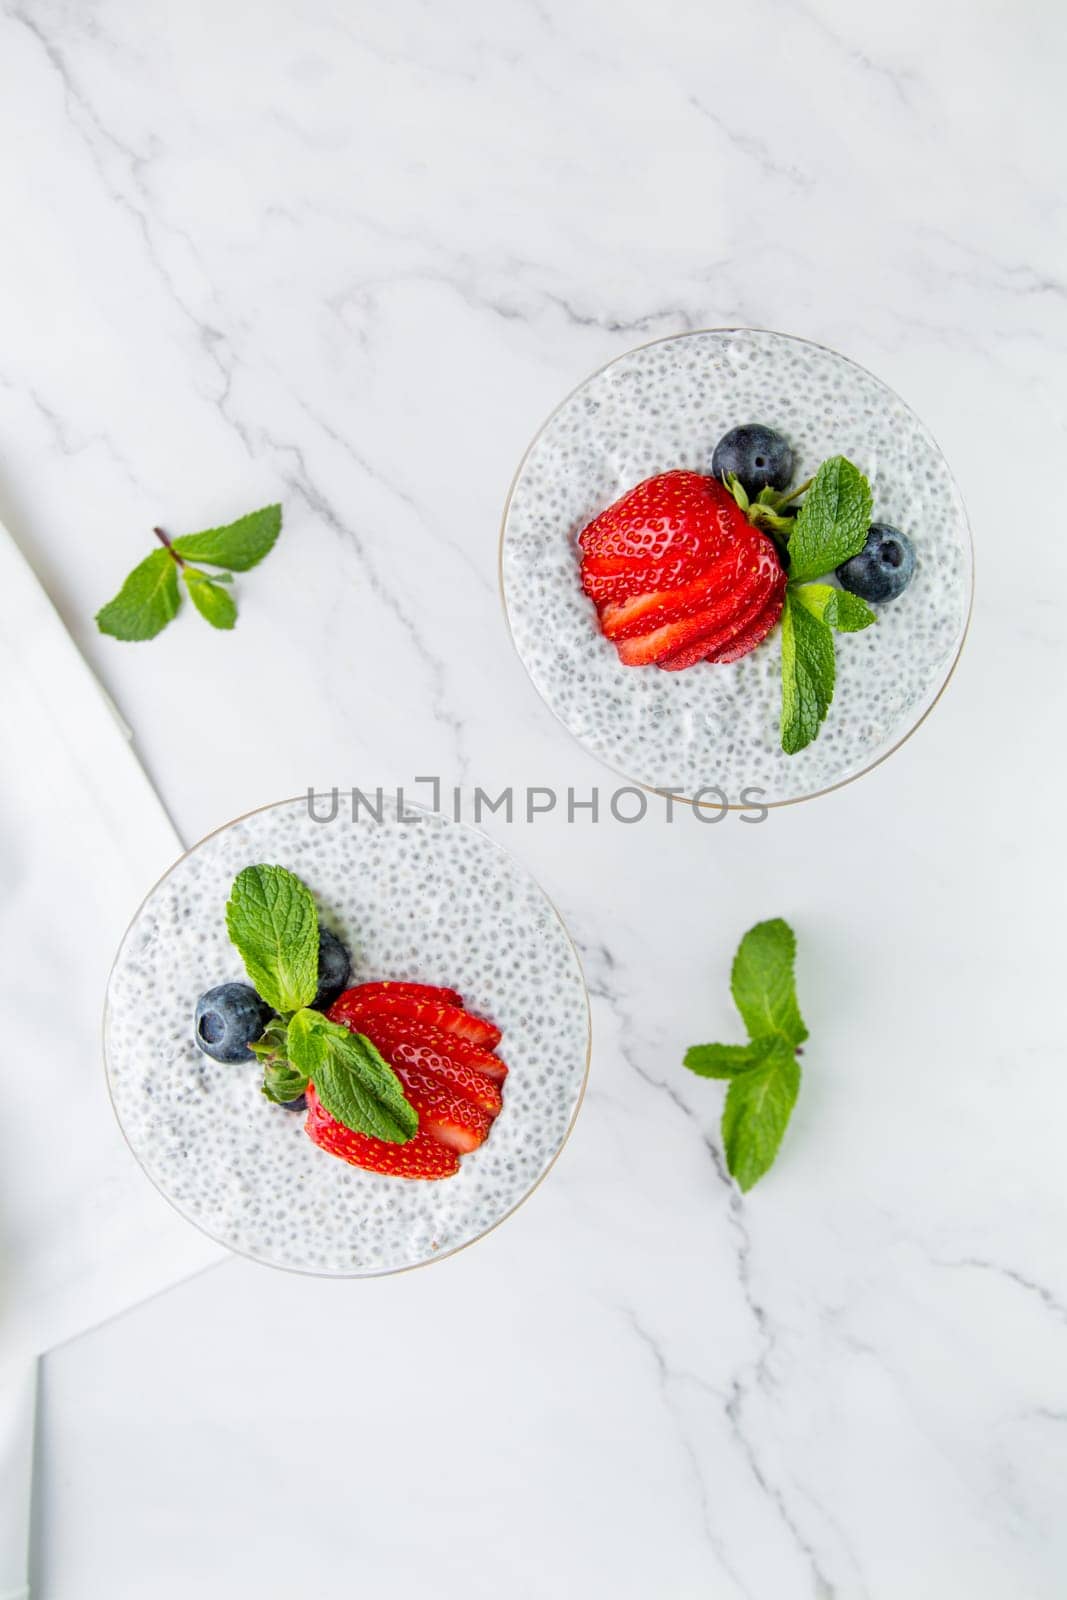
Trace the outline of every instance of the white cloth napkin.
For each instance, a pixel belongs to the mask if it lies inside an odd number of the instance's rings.
[[[222,1252],[176,1215],[145,1178],[122,1140],[107,1098],[102,1060],[101,1027],[104,987],[112,958],[132,914],[151,885],[181,852],[181,843],[130,746],[128,734],[6,530],[0,526],[0,934],[0,1003],[3,1009],[4,1072],[0,1114],[0,1600],[27,1596],[27,1556],[36,1358],[40,1353],[221,1257]]]

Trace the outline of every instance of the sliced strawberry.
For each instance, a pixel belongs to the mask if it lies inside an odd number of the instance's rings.
[[[498,1084],[507,1076],[507,1065],[489,1049],[421,1020],[400,1016],[378,1008],[374,1002],[364,1003],[359,1000],[357,990],[350,990],[336,1001],[328,1013],[329,1019],[367,1035],[387,1059],[391,1060],[390,1051],[402,1045],[425,1046],[460,1067],[473,1070]]]
[[[781,612],[786,579],[776,561],[765,562],[757,579],[743,594],[739,593],[737,606],[723,616],[710,630],[695,637],[680,650],[659,660],[657,664],[667,671],[681,671],[703,659],[716,662],[739,659],[747,650],[743,647],[737,654],[731,653],[738,642],[752,634],[752,641],[746,649],[755,648],[776,621]],[[767,611],[771,616],[763,632],[755,631]]]
[[[734,660],[756,646],[779,618],[785,578],[774,544],[751,523],[719,481],[683,471],[662,474],[637,486],[590,523],[580,536],[583,586],[598,606],[602,631],[614,642],[624,666],[657,664],[675,672],[703,660]]]
[[[452,989],[418,983],[386,980],[366,983],[356,986],[356,990],[362,995],[368,998],[386,994],[459,1007],[462,1003],[462,998],[458,992]]]
[[[366,1170],[409,1179],[437,1180],[454,1175],[459,1169],[459,1155],[454,1147],[442,1143],[430,1133],[420,1128],[413,1138],[402,1144],[390,1143],[350,1130],[327,1113],[318,1098],[313,1085],[309,1085],[307,1091],[308,1110],[304,1130],[315,1144],[329,1153]]]
[[[475,1044],[482,1045],[491,1050],[500,1041],[501,1032],[494,1024],[462,1009],[458,994],[454,1002],[445,1002],[423,995],[398,992],[403,988],[414,989],[419,986],[405,986],[382,983],[357,986],[341,995],[334,1005],[354,1015],[364,1015],[369,1007],[383,1013],[425,1022]],[[452,995],[456,991],[441,991]]]
[[[580,535],[579,543],[586,556],[640,557],[659,561],[669,552],[672,557],[704,553],[714,557],[736,532],[739,518],[748,527],[747,520],[728,491],[716,480],[690,471],[678,470],[660,474],[641,482],[590,522]]]
[[[750,574],[751,557],[745,546],[738,544],[731,549],[703,575],[677,588],[642,593],[625,600],[604,605],[600,613],[602,630],[607,637],[617,641],[650,632],[662,623],[674,621],[721,604],[728,609],[743,598],[740,592]]]
[[[423,1068],[402,1062],[398,1055],[391,1063],[404,1089],[405,1096],[419,1115],[419,1133],[427,1132],[446,1145],[462,1153],[472,1151],[484,1142],[492,1125],[493,1115]]]
[[[456,1059],[454,1049],[463,1046],[463,1042],[428,1025],[369,1011],[364,1017],[347,1019],[331,1014],[332,1020],[343,1021],[365,1034],[393,1067],[412,1066],[431,1073],[479,1106],[494,1115],[501,1109],[502,1097],[500,1082],[472,1065]]]
[[[640,635],[616,642],[620,658],[626,665],[665,664],[673,657],[669,670],[680,670],[703,657],[695,651],[697,641],[706,640],[703,655],[734,639],[757,616],[771,597],[784,589],[785,577],[772,544],[761,534],[756,534],[756,542],[740,548],[741,557],[732,581],[724,586],[714,604],[689,616],[675,619]]]
[[[619,656],[624,665],[635,666],[655,664],[678,652],[691,641],[699,638],[715,626],[716,614],[710,610],[664,624],[646,634],[619,642],[617,646]]]
[[[474,1067],[457,1061],[428,1043],[406,1040],[377,1047],[395,1068],[409,1064],[430,1073],[494,1117],[502,1108],[502,1092],[500,1083]]]
[[[783,610],[783,593],[778,589],[760,613],[731,643],[719,646],[705,658],[710,662],[726,664],[736,661],[756,648],[767,636],[777,623]]]
[[[659,561],[618,557],[589,557],[582,561],[581,578],[584,591],[596,604],[625,599],[636,594],[678,586],[706,572],[712,564],[712,558],[701,551],[690,555],[671,555]]]
[[[708,635],[699,635],[674,652],[657,660],[656,665],[665,671],[674,672],[685,670],[708,658]],[[712,638],[717,636],[712,634]]]

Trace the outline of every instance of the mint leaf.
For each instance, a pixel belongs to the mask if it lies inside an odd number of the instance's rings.
[[[102,633],[124,641],[142,641],[155,637],[178,612],[180,601],[176,564],[165,548],[153,552],[129,574],[117,595],[96,614],[96,622]]]
[[[761,1065],[732,1079],[728,1090],[722,1117],[722,1135],[728,1169],[743,1191],[749,1190],[770,1168],[778,1151],[798,1094],[801,1074],[792,1046],[780,1036],[771,1041]]]
[[[794,932],[782,918],[776,918],[757,924],[745,934],[737,950],[731,973],[731,993],[752,1041],[761,1041],[772,1035],[780,1035],[793,1050],[809,1036],[800,1013],[796,995],[794,969],[796,942]]]
[[[351,1130],[393,1143],[406,1143],[418,1129],[418,1115],[406,1099],[400,1081],[369,1039],[329,1020],[311,1009],[299,1010],[289,1023],[289,1058],[295,1068],[311,1080],[326,1111]]]
[[[282,510],[278,503],[249,514],[230,524],[173,539],[173,547],[182,557],[237,571],[247,571],[269,554],[281,530]]]
[[[841,455],[824,461],[815,476],[795,520],[795,526],[789,540],[790,580],[799,581],[819,577],[829,572],[863,548],[871,522],[872,500],[870,485],[859,469]]]
[[[287,1052],[291,1065],[310,1079],[315,1077],[325,1062],[329,1052],[329,1030],[339,1028],[318,1011],[305,1007],[297,1011],[287,1024]]]
[[[216,629],[228,630],[233,628],[237,617],[237,607],[232,597],[225,588],[196,569],[187,567],[184,572],[185,581],[191,600],[198,611]]]
[[[318,984],[318,923],[314,899],[299,878],[280,866],[254,864],[237,875],[226,909],[227,928],[231,939],[242,958],[252,983],[267,1004],[282,1013],[297,1011],[313,1000]]]
[[[757,1059],[749,1045],[704,1044],[691,1047],[685,1054],[684,1065],[693,1072],[701,1076],[717,1079],[729,1079],[750,1068]]]
[[[797,584],[791,591],[794,599],[799,602],[814,616],[839,632],[861,631],[877,621],[876,615],[860,597],[827,584]]]
[[[782,621],[782,693],[780,727],[782,749],[792,755],[814,741],[832,699],[835,679],[835,659],[831,628],[796,599],[798,591],[790,584],[786,590]]]

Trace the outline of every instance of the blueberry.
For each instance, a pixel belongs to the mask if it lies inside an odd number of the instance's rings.
[[[274,1012],[260,997],[252,987],[244,983],[232,982],[214,987],[201,996],[196,1005],[195,1018],[195,1036],[200,1049],[216,1061],[227,1063],[244,1062],[255,1058],[247,1046],[261,1037]]]
[[[338,996],[346,986],[350,972],[350,957],[348,951],[330,931],[320,924],[319,928],[318,987],[312,1006],[320,1010],[326,1009]]]
[[[712,463],[712,474],[724,481],[731,472],[737,477],[751,499],[766,487],[784,491],[792,477],[793,459],[791,447],[781,435],[764,425],[751,423],[734,427],[722,437],[715,448]]]
[[[914,572],[916,561],[914,547],[906,535],[889,525],[877,523],[871,525],[864,548],[836,569],[836,575],[845,589],[868,602],[886,602],[897,598],[908,585]]]
[[[307,1101],[306,1094],[301,1094],[295,1099],[290,1101],[280,1102],[281,1108],[288,1111],[296,1112],[305,1110],[307,1106]]]

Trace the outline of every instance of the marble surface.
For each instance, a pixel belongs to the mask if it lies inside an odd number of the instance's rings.
[[[796,0],[618,6],[599,0],[387,5],[14,1],[0,17],[4,350],[0,376],[0,509],[129,723],[149,773],[187,841],[253,805],[333,782],[614,786],[544,709],[509,646],[496,581],[498,519],[517,459],[546,413],[584,374],[642,339],[707,324],[763,324],[827,342],[872,368],[917,409],[942,444],[972,511],[979,571],[976,616],[956,679],[929,721],[891,761],[849,788],[765,821],[493,824],[552,894],[581,946],[594,999],[594,1072],[579,1126],[549,1182],[507,1226],[455,1261],[390,1282],[318,1284],[232,1261],[51,1355],[43,1372],[34,1563],[42,1600],[315,1595],[378,1587],[396,1596],[662,1596],[724,1600],[1055,1600],[1067,1570],[1067,1278],[1062,1150],[1067,1087],[1059,1021],[1066,550],[1047,491],[1062,461],[1067,310],[1061,165],[1065,14],[1049,0],[982,6]],[[681,1072],[687,1043],[731,1034],[727,963],[740,931],[774,913],[795,922],[810,1043],[795,1121],[774,1174],[742,1202],[724,1177],[717,1137],[720,1091]],[[239,580],[240,624],[229,637],[184,614],[153,645],[123,646],[95,635],[91,615],[148,546],[153,523],[187,531],[278,497],[287,528],[268,564]]]

